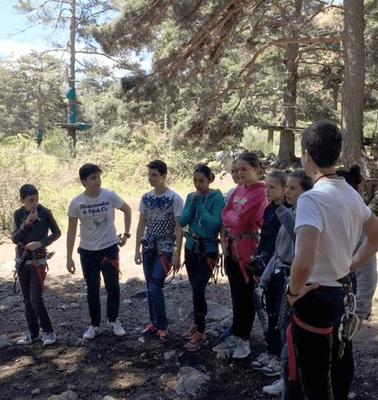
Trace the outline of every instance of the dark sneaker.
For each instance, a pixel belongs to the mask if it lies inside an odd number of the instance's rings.
[[[251,363],[252,368],[256,370],[260,370],[268,365],[271,360],[274,356],[265,352],[267,353],[262,353],[256,360]]]
[[[157,333],[157,329],[156,328],[152,322],[148,323],[141,332],[141,335],[144,336],[154,335],[154,337]]]
[[[193,338],[197,333],[197,325],[192,325],[187,332],[184,333],[183,336],[184,339],[189,340]]]
[[[281,364],[280,360],[276,357],[274,356],[271,360],[268,365],[260,369],[260,370],[264,375],[272,377],[273,376],[277,376],[281,375],[282,367],[281,369]]]
[[[233,325],[232,325],[225,330],[225,331],[220,334],[220,338],[223,340],[227,339],[228,337],[232,336],[233,332]]]
[[[167,330],[157,330],[157,335],[161,343],[166,343],[169,339],[169,335]]]
[[[40,340],[40,336],[32,336],[30,332],[27,332],[16,341],[16,345],[25,345],[32,344]]]
[[[203,333],[197,332],[190,340],[185,346],[185,348],[189,351],[194,351],[198,350],[202,347],[207,345],[209,342],[209,341],[205,333]]]
[[[47,332],[42,335],[42,340],[43,346],[48,346],[54,344],[56,341],[56,337],[57,339],[55,332]]]

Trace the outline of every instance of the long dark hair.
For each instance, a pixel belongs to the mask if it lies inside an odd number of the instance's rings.
[[[194,173],[202,173],[209,181],[211,183],[214,181],[215,177],[214,173],[211,170],[207,165],[203,164],[199,164],[194,171]]]

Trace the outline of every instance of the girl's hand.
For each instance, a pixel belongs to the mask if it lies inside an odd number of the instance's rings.
[[[191,201],[193,204],[195,203],[198,196],[200,196],[200,192],[196,191],[192,194]]]

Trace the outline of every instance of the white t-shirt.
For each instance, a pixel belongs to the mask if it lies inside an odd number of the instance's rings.
[[[119,239],[117,236],[114,222],[115,212],[115,208],[120,209],[125,202],[115,193],[107,189],[101,188],[97,198],[90,198],[83,193],[74,198],[69,205],[68,214],[69,217],[79,218],[80,222],[80,247],[86,250],[96,251],[104,249],[118,243]]]
[[[314,267],[308,282],[313,283],[317,282],[325,286],[339,286],[338,279],[348,275],[352,257],[362,232],[363,224],[371,217],[371,211],[364,203],[360,195],[342,178],[334,179],[320,180],[313,189],[302,194],[298,200],[296,214],[295,233],[302,226],[311,226],[319,230],[320,234],[319,244]]]
[[[140,202],[139,208],[139,212],[145,215],[146,230],[143,238],[144,240],[144,250],[155,248],[156,246],[162,251],[172,252],[175,239],[174,231],[175,229],[175,217],[179,217],[181,215],[183,208],[183,199],[176,193],[168,188],[162,195],[156,195],[154,189],[143,195]]]

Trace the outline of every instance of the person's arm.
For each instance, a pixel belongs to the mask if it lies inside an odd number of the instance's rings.
[[[364,265],[371,257],[373,257],[378,250],[378,218],[372,213],[369,219],[364,223],[363,228],[363,232],[365,233],[366,237],[362,244],[356,253],[354,254],[350,268],[351,271],[353,271]]]
[[[137,265],[139,265],[142,263],[141,248],[141,241],[144,234],[146,225],[145,220],[145,214],[140,212],[138,224],[136,232],[136,242],[135,255],[134,260]]]
[[[38,218],[38,213],[36,209],[36,208],[32,211],[31,211],[25,221],[23,222],[19,211],[15,211],[13,219],[12,236],[12,243],[17,244],[24,239],[25,236],[29,230],[33,222],[37,220]]]
[[[181,226],[184,227],[188,225],[191,221],[195,214],[195,205],[192,201],[192,194],[189,194],[186,199],[185,205],[181,215],[180,216],[179,221]]]
[[[174,256],[173,265],[174,270],[177,272],[180,270],[181,266],[181,252],[183,236],[183,230],[180,224],[180,217],[176,216],[175,219],[175,227],[176,247],[176,251]]]
[[[120,209],[124,214],[124,233],[129,234],[130,234],[131,220],[132,216],[132,212],[130,206],[126,203],[124,202]],[[124,235],[123,234],[120,240],[119,245],[119,246],[123,246],[126,244],[128,237]]]
[[[285,205],[282,205],[277,208],[275,212],[278,218],[281,223],[285,228],[287,232],[290,236],[293,241],[295,242],[296,236],[295,231],[294,233],[295,223],[295,215],[292,209],[288,209]]]
[[[201,197],[197,203],[196,201],[196,206],[198,214],[201,218],[201,224],[211,228],[216,227],[220,227],[222,223],[221,213],[225,205],[224,201],[223,196],[219,195],[215,200],[213,206],[211,210],[207,209]]]
[[[51,211],[46,209],[47,216],[48,222],[48,226],[51,232],[52,233],[45,238],[41,239],[41,245],[42,247],[46,247],[61,237],[61,231]]]
[[[74,274],[76,269],[75,268],[75,264],[72,257],[76,236],[77,227],[78,219],[77,217],[69,217],[69,221],[67,233],[66,247],[67,251],[67,262],[66,266],[68,271],[72,274]]]
[[[305,295],[309,291],[319,286],[318,283],[306,286],[306,285],[314,267],[319,244],[320,236],[319,230],[312,226],[304,225],[298,228],[296,252],[291,268],[290,289],[289,301],[291,305],[297,300]]]

